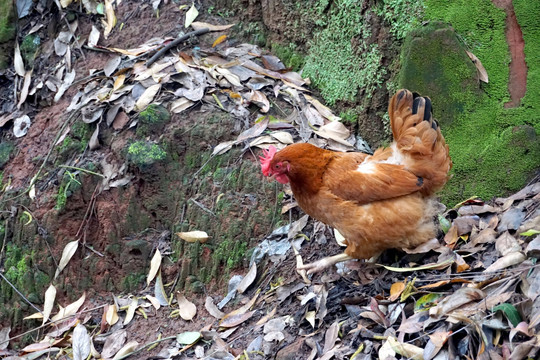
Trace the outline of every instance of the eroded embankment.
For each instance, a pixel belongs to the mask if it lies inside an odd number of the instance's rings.
[[[522,32],[517,20],[512,0],[493,0],[494,4],[505,11],[507,15],[506,20],[506,27],[505,32],[511,56],[509,80],[508,85],[511,100],[505,104],[505,107],[515,107],[519,106],[521,100],[526,93],[527,67],[525,60],[524,45],[525,45]]]

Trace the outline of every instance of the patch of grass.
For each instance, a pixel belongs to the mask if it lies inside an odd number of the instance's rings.
[[[314,38],[310,43],[310,52],[306,58],[304,73],[320,91],[325,100],[332,106],[338,100],[354,100],[360,88],[364,89],[367,99],[372,92],[381,85],[386,70],[381,65],[382,56],[376,44],[366,46],[365,39],[370,37],[371,33],[369,26],[365,20],[365,16],[377,16],[370,9],[371,15],[362,15],[361,8],[362,4],[353,0],[338,0],[331,4],[324,22],[325,28],[318,33],[314,34]],[[316,2],[321,4],[327,2]]]

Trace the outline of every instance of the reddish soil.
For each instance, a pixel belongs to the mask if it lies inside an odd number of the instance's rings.
[[[512,2],[512,0],[493,0],[493,2],[496,6],[505,11],[507,15],[506,22],[506,36],[511,55],[509,82],[508,86],[511,98],[511,100],[505,104],[505,108],[515,107],[519,106],[521,100],[526,92],[527,70],[527,66],[525,61],[524,44],[523,34],[517,20]]]

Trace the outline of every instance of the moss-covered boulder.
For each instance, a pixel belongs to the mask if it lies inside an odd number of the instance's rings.
[[[411,90],[431,97],[434,103],[434,115],[443,125],[448,125],[456,116],[464,111],[468,104],[474,103],[480,94],[476,68],[469,58],[463,46],[458,39],[453,29],[449,26],[439,22],[435,22],[411,32],[406,39],[402,48],[401,59],[402,66],[399,77],[399,84],[401,88],[407,88]]]
[[[399,85],[432,97],[435,117],[441,120],[443,133],[449,145],[454,166],[451,179],[441,194],[444,202],[450,206],[470,196],[478,196],[486,200],[518,190],[531,178],[540,167],[540,155],[538,101],[525,102],[525,99],[538,99],[535,77],[539,70],[535,45],[540,34],[540,29],[520,13],[520,3],[516,3],[516,13],[524,34],[528,78],[527,93],[520,107],[508,109],[503,106],[508,101],[509,51],[505,36],[505,13],[489,1],[477,0],[451,2],[432,0],[426,2],[426,16],[432,23],[411,33],[402,48]],[[489,75],[489,83],[478,83],[476,69],[465,53],[465,48],[479,58]],[[444,21],[445,25],[437,21]]]

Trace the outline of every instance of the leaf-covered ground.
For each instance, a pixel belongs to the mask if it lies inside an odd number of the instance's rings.
[[[228,294],[203,294],[175,292],[175,274],[170,274],[171,236],[165,233],[151,253],[145,288],[126,294],[104,294],[90,298],[84,295],[70,305],[56,296],[58,284],[54,280],[44,293],[44,302],[33,316],[45,324],[31,331],[34,342],[22,349],[13,347],[24,334],[12,334],[8,325],[0,329],[0,354],[14,360],[53,357],[80,359],[92,358],[261,359],[389,359],[398,358],[429,359],[464,358],[487,359],[512,359],[535,358],[540,345],[540,271],[535,262],[540,255],[540,183],[537,179],[519,193],[487,203],[474,198],[441,212],[441,235],[416,249],[387,251],[374,263],[352,261],[309,278],[295,270],[298,264],[341,252],[332,229],[301,214],[287,188],[281,204],[283,214],[289,214],[291,221],[273,230],[250,255],[249,267],[231,278]],[[160,108],[192,119],[200,108],[234,115],[241,133],[230,141],[214,144],[212,157],[222,156],[234,147],[245,150],[245,161],[253,161],[250,155],[271,144],[278,147],[305,140],[335,150],[370,150],[362,140],[351,135],[326,106],[310,95],[307,82],[299,74],[286,69],[279,59],[255,46],[227,41],[227,24],[199,23],[193,5],[173,9],[195,30],[207,28],[210,33],[199,43],[192,35],[178,50],[166,52],[152,64],[147,63],[154,50],[173,40],[164,38],[135,44],[135,38],[126,39],[126,48],[99,47],[99,36],[114,29],[114,7],[104,7],[104,27],[86,27],[87,46],[110,52],[100,69],[89,75],[80,73],[65,60],[58,69],[39,72],[40,80],[25,84],[23,78],[35,76],[19,66],[16,72],[22,84],[15,103],[24,104],[26,95],[40,93],[36,100],[62,99],[64,118],[52,143],[59,147],[76,128],[75,124],[88,124],[92,136],[75,137],[78,146],[98,159],[99,169],[83,167],[85,157],[64,159],[74,174],[92,172],[103,177],[95,191],[104,195],[109,189],[127,187],[138,174],[119,160],[100,155],[122,147],[110,139],[130,130],[142,139],[125,148],[130,162],[141,170],[162,159]],[[46,179],[27,174],[12,178],[39,202]],[[56,272],[58,277],[84,244],[83,238],[65,244]],[[72,33],[58,35],[50,51],[61,53],[76,51],[79,45]],[[184,241],[204,243],[208,237],[203,228],[177,234]],[[75,83],[84,84],[66,101],[63,94]],[[72,177],[64,183],[65,194],[79,181]],[[22,164],[32,164],[34,153],[27,153]],[[16,132],[33,131],[31,125],[16,127]],[[16,113],[2,118],[5,122],[23,117]],[[146,110],[148,116],[129,116]],[[195,205],[211,212],[200,202]]]

